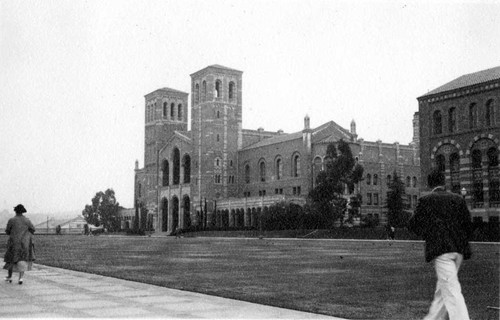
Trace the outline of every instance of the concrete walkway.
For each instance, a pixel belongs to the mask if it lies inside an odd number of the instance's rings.
[[[321,315],[262,305],[246,302],[167,288],[130,281],[39,265],[35,264],[32,271],[26,272],[22,286],[17,283],[18,274],[14,272],[13,283],[3,282],[6,272],[2,274],[0,286],[0,318],[151,318],[216,319],[226,318],[279,319],[341,319]]]

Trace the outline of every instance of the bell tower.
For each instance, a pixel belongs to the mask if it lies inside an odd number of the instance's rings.
[[[237,151],[242,147],[242,72],[219,65],[211,65],[191,75],[191,127],[193,147],[193,177],[195,177],[194,185],[191,191],[194,203],[207,203],[209,207],[213,207],[218,199],[237,196]]]
[[[156,212],[157,200],[156,187],[158,183],[157,179],[159,164],[158,153],[160,149],[166,142],[173,135],[175,131],[187,131],[188,115],[188,93],[168,88],[162,88],[145,95],[145,141],[144,164],[144,201],[150,212]]]

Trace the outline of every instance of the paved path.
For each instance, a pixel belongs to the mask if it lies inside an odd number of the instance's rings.
[[[198,319],[202,318],[215,319],[227,318],[280,319],[341,319],[327,316],[262,305],[246,302],[150,285],[107,277],[35,264],[32,271],[26,272],[23,286],[17,283],[18,274],[14,272],[13,283],[3,282],[4,274],[2,273],[0,288],[0,318],[159,318]]]

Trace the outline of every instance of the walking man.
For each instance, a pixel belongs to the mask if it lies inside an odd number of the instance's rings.
[[[444,173],[435,169],[428,177],[428,186],[432,189],[431,193],[420,198],[414,216],[410,219],[408,228],[425,239],[425,258],[427,262],[434,261],[437,278],[435,294],[429,311],[424,320],[445,320],[448,313],[450,320],[470,320],[469,316],[458,278],[458,271],[463,260],[471,259],[471,250],[468,242],[472,234],[472,225],[469,211],[464,199],[459,195],[446,191]]]

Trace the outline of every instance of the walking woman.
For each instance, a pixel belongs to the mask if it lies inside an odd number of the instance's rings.
[[[10,219],[7,224],[6,233],[9,237],[7,245],[7,250],[4,257],[4,269],[8,270],[8,275],[5,279],[5,281],[12,283],[12,276],[13,272],[19,272],[19,278],[18,282],[21,286],[23,282],[23,276],[25,271],[31,270],[32,265],[32,261],[34,261],[34,242],[33,236],[35,229],[30,220],[23,215],[23,213],[27,212],[23,205],[19,203],[14,209],[16,216]]]

